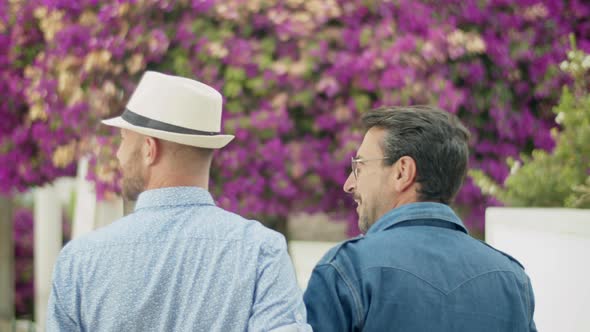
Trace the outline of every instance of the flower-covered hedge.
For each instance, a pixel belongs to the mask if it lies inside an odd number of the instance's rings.
[[[82,154],[93,155],[93,175],[100,195],[117,190],[112,131],[98,125],[98,119],[119,114],[144,69],[151,69],[193,77],[218,88],[225,97],[224,129],[238,137],[228,148],[219,152],[215,160],[211,188],[222,207],[259,219],[280,218],[295,210],[326,211],[354,218],[352,203],[340,189],[349,171],[349,158],[360,142],[359,115],[367,109],[385,104],[434,103],[462,117],[473,133],[471,166],[482,169],[496,181],[502,181],[509,172],[505,159],[536,148],[553,148],[551,109],[566,78],[555,67],[565,55],[568,33],[574,33],[582,50],[590,51],[590,5],[582,0],[560,1],[453,0],[437,1],[295,0],[273,1],[251,0],[133,0],[52,0],[4,1],[0,3],[0,118],[0,191],[20,190],[75,171],[75,160]],[[496,203],[484,197],[469,178],[457,200],[471,229],[482,230],[484,206]]]
[[[534,150],[531,155],[523,155],[521,160],[510,160],[511,173],[503,184],[498,184],[480,171],[472,170],[472,176],[481,187],[485,193],[492,195],[508,205],[512,206],[590,208],[590,143],[590,85],[590,55],[577,49],[573,40],[572,50],[568,52],[567,57],[560,65],[560,69],[572,76],[573,82],[571,87],[565,86],[562,91],[558,105],[553,110],[556,116],[555,121],[562,127],[559,132],[556,127],[552,133],[556,141],[556,147],[550,152],[543,150]]]

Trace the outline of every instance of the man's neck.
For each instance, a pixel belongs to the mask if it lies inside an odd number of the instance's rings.
[[[413,191],[407,191],[401,194],[396,198],[398,198],[394,203],[392,207],[392,209],[398,208],[398,207],[409,204],[419,202],[418,197],[418,196],[415,190],[411,190]]]
[[[167,174],[167,175],[156,177],[149,180],[146,184],[145,190],[149,190],[154,189],[170,187],[199,187],[208,190],[209,177],[208,174],[198,175],[191,175]]]

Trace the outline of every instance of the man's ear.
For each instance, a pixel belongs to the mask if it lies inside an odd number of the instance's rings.
[[[157,162],[162,152],[162,148],[161,144],[159,140],[155,138],[146,136],[144,139],[144,145],[143,143],[144,151],[143,156],[146,166],[150,166]]]
[[[417,171],[416,163],[414,159],[408,156],[403,156],[393,165],[394,169],[393,175],[395,178],[394,185],[397,192],[403,192],[407,190],[414,185],[416,181]]]

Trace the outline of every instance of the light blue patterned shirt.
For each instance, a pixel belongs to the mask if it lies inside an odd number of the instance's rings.
[[[47,326],[48,331],[268,331],[312,331],[306,323],[306,313],[291,261],[288,255],[284,237],[254,221],[248,220],[217,207],[208,191],[194,187],[174,187],[146,191],[139,196],[134,212],[108,226],[68,243],[61,252],[54,269],[52,292],[49,300]]]

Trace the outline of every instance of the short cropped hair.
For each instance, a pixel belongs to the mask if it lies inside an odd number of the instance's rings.
[[[417,169],[418,201],[433,201],[446,204],[450,204],[461,187],[467,172],[469,153],[469,132],[456,116],[438,108],[430,106],[409,106],[407,107],[382,107],[363,113],[362,122],[366,130],[375,127],[385,129],[387,133],[381,145],[385,158],[384,163],[392,165],[403,156],[409,156],[415,161]]]

